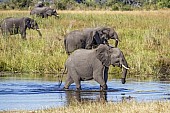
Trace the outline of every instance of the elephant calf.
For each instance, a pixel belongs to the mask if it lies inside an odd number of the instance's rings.
[[[32,29],[38,30],[37,31],[41,37],[42,35],[40,31],[39,32],[39,27],[37,23],[34,19],[28,18],[30,17],[17,18],[7,17],[9,18],[5,18],[1,23],[0,28],[1,26],[2,35],[8,35],[21,34],[21,37],[24,39],[26,39],[26,30],[27,28]]]
[[[68,71],[67,76],[66,83],[65,81],[64,89],[68,89],[71,84],[73,83],[77,84],[76,85],[77,90],[80,90],[81,88],[80,82],[93,79],[100,84],[101,88],[101,90],[107,90],[107,86],[106,84],[108,76],[108,70],[110,65],[121,67],[123,71],[122,74],[122,83],[123,85],[126,81],[127,70],[129,69],[128,66],[127,62],[121,50],[117,48],[110,47],[106,45],[101,44],[95,49],[90,50],[84,49],[79,49],[73,52],[68,58],[65,65]]]

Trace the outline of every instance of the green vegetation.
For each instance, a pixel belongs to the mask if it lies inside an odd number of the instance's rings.
[[[15,35],[8,37],[2,37],[0,32],[0,71],[25,72],[52,73],[58,73],[64,68],[64,64],[67,57],[64,49],[63,40],[65,34],[73,30],[80,29],[87,27],[108,26],[115,28],[118,34],[121,41],[119,44],[119,47],[123,52],[129,64],[130,68],[128,76],[140,75],[141,76],[147,77],[150,75],[156,75],[160,74],[167,78],[169,73],[170,67],[170,53],[169,49],[170,45],[170,25],[170,10],[160,11],[132,11],[123,12],[119,11],[115,12],[109,11],[59,11],[60,17],[61,18],[57,19],[50,17],[48,19],[34,18],[38,23],[42,33],[43,37],[41,38],[39,37],[37,32],[33,30],[27,30],[27,40],[22,40],[20,35]],[[0,11],[0,20],[6,17],[16,17],[29,16],[29,11]],[[120,75],[121,70],[118,68],[111,67],[109,72],[114,73],[116,69],[116,74]],[[110,44],[114,45],[114,40],[110,40]]]
[[[55,7],[56,9],[61,10],[96,10],[101,9],[106,10],[127,10],[125,11],[132,10],[155,10],[165,8],[170,8],[170,1],[168,0],[51,0],[53,2],[48,2],[49,0],[5,0],[3,1],[7,1],[0,4],[0,9],[28,9],[32,7],[34,7],[35,4],[39,2],[37,1],[46,1],[43,3],[47,6],[51,5]],[[96,2],[97,1],[99,2]]]

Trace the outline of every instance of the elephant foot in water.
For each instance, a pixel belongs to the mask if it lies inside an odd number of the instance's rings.
[[[106,90],[108,89],[108,88],[106,84],[102,86],[100,84],[100,90],[103,90],[101,91]]]
[[[81,87],[77,88],[76,87],[76,91],[80,91],[81,89]],[[63,90],[67,90],[66,91],[70,89],[65,87],[64,86]]]
[[[79,87],[75,89],[77,90],[75,91],[80,91],[81,89],[81,87]]]
[[[65,87],[64,86],[63,90],[67,90],[66,91],[70,89]]]

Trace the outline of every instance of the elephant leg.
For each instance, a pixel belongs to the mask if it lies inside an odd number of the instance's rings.
[[[104,79],[105,83],[107,83],[108,77],[108,73],[109,67],[105,67],[104,72]]]
[[[68,89],[71,84],[74,83],[74,82],[70,75],[68,75],[64,86],[64,89]]]
[[[48,18],[48,14],[44,13],[44,18]]]
[[[107,90],[107,86],[103,78],[103,69],[100,73],[98,72],[94,73],[93,77],[95,81],[99,83],[101,87],[101,90]]]
[[[2,35],[3,37],[7,36],[7,32],[2,30],[1,29]]]
[[[109,67],[104,67],[104,76],[103,76],[105,83],[107,83],[108,77],[108,73]],[[104,89],[103,88],[100,84],[100,89]],[[107,87],[107,86],[106,85],[106,87]]]
[[[22,39],[26,39],[26,32],[21,32],[21,35]]]
[[[73,79],[76,85],[76,90],[81,90],[80,79],[78,76],[75,76]]]
[[[76,90],[81,90],[80,79],[80,78],[77,73],[75,69],[72,69],[71,72],[71,76],[76,85]]]

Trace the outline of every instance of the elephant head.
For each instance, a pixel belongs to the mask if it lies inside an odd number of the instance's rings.
[[[90,35],[87,44],[88,42],[88,47],[85,47],[89,49],[92,45],[94,47],[99,45],[100,44],[104,44],[109,45],[108,40],[110,39],[114,39],[116,40],[115,45],[116,48],[118,46],[118,42],[120,41],[117,34],[114,29],[107,27],[101,27],[93,29],[91,31],[89,30],[90,31]]]
[[[36,21],[33,19],[26,17],[25,19],[24,17],[25,23],[25,27],[30,29],[34,29],[37,30],[37,31],[41,37],[42,35],[40,31],[39,27]]]
[[[115,39],[116,43],[115,41],[115,47],[119,46],[118,45],[119,40],[120,41],[118,37],[118,35],[114,29],[109,27],[101,27],[103,28],[99,28],[98,33],[100,34],[101,38],[102,39],[104,43],[108,45],[108,42],[106,42],[110,39]]]
[[[122,75],[122,84],[125,84],[126,80],[125,81],[126,77],[128,68],[129,70],[128,64],[124,56],[122,51],[118,48],[116,48],[110,47],[106,45],[100,44],[96,50],[96,57],[101,61],[104,66],[109,67],[110,65],[117,66],[124,69],[121,70],[123,70]]]
[[[47,10],[46,13],[49,17],[50,16],[54,15],[54,16],[59,18],[59,16],[56,10],[55,9],[51,9],[51,8]]]

